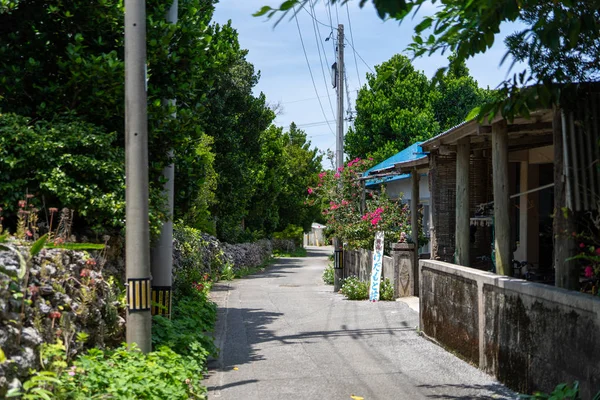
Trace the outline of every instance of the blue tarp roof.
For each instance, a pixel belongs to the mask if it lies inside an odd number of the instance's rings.
[[[408,161],[411,161],[426,157],[426,155],[423,151],[421,145],[422,142],[418,142],[401,151],[393,156],[385,160],[366,171],[362,176],[367,176],[369,173],[393,167],[395,164]],[[406,179],[410,177],[410,174],[400,174],[398,175],[392,175],[385,177],[365,181],[367,187],[398,180]]]

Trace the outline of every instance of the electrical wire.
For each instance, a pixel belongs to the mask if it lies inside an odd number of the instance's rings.
[[[327,83],[327,78],[325,78],[325,68],[323,65],[323,59],[321,56],[321,49],[323,49],[323,53],[328,68],[329,64],[329,60],[327,60],[327,53],[325,50],[325,46],[323,46],[323,42],[321,40],[321,30],[319,29],[319,25],[315,23],[317,19],[313,17],[313,31],[315,35],[315,40],[317,43],[317,50],[319,53],[319,61],[321,65],[321,71],[323,74],[323,82],[325,85],[325,90],[327,90],[327,101],[329,101],[329,108],[331,109],[331,113],[335,118],[335,111],[333,111],[333,105],[331,102],[331,96],[329,96],[329,86]],[[312,11],[316,18],[315,8],[312,0],[308,0]]]
[[[331,9],[331,5],[330,1],[326,1],[327,6],[326,9],[329,19],[330,25],[334,26],[333,25],[332,14]],[[333,52],[336,53],[335,42],[333,35],[333,27],[332,30],[330,34],[331,43],[332,43]]]
[[[301,128],[309,128],[321,126],[328,125],[331,123],[336,122],[335,120],[326,120],[324,121],[314,122],[302,124],[298,124],[297,127]]]
[[[319,97],[319,94],[317,89],[312,71],[303,40],[300,27],[298,20],[297,15],[295,8],[294,9],[294,16],[296,23],[301,42],[302,47],[309,71],[311,78],[312,83],[319,103],[320,108],[325,119],[328,120],[325,112],[321,101]],[[331,133],[331,134],[335,136],[335,134],[328,121],[327,123],[328,127]]]
[[[304,11],[308,13],[315,22],[331,29],[337,29],[330,25],[329,25],[320,21],[309,11],[305,8],[305,7],[303,3],[301,6]]]
[[[280,103],[283,104],[291,104],[306,101],[312,100],[316,100],[318,98],[316,97],[312,97],[310,98],[302,99],[285,102]],[[332,94],[327,95],[329,96],[320,96],[320,98],[324,98],[333,96],[336,94],[334,93]]]
[[[348,3],[346,3],[346,7],[348,22],[350,34],[351,42],[353,46],[352,46],[354,49],[354,43],[352,27]],[[360,87],[362,87],[361,78],[360,80],[360,75],[357,62],[356,52],[354,52],[354,58],[356,70],[359,86]]]
[[[317,18],[313,18],[313,31],[314,33],[318,51],[323,80],[328,96],[327,98],[329,103],[331,112],[334,117],[335,115],[334,109],[331,101],[331,97],[329,95],[329,86],[327,82],[325,71],[325,67],[323,65],[323,59],[321,56],[321,48],[322,48],[326,63],[329,63],[327,59],[326,53],[323,45],[320,39],[320,30],[318,24],[315,23],[316,19]],[[315,13],[314,6],[311,0],[308,1],[311,7],[312,12]]]
[[[374,74],[375,74],[375,72],[366,62],[362,57],[356,50],[352,44],[346,39],[346,41],[350,46],[354,52],[370,71]]]

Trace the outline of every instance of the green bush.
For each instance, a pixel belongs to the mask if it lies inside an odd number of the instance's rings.
[[[325,269],[322,276],[324,283],[329,285],[333,285],[334,283],[334,271],[333,264],[329,264]]]
[[[380,300],[385,301],[395,301],[394,294],[394,290],[393,286],[391,282],[388,278],[386,278],[381,282],[380,293]]]
[[[350,276],[344,280],[341,289],[342,294],[348,298],[348,300],[364,300],[369,298],[369,289],[368,282],[360,281],[358,277],[354,276]]]
[[[296,246],[302,246],[303,242],[303,229],[301,226],[297,226],[293,224],[289,224],[283,231],[273,233],[273,239],[288,239],[293,240]]]
[[[65,207],[76,210],[77,216],[82,218],[87,226],[102,233],[108,228],[118,228],[123,227],[125,199],[124,153],[122,148],[115,145],[116,133],[109,133],[101,128],[74,118],[62,118],[51,122],[40,120],[35,122],[28,118],[12,114],[0,114],[0,197],[0,204],[4,209],[4,216],[10,218],[18,209],[18,201],[24,198],[26,193],[35,194],[41,205],[42,196],[46,205],[60,208]]]
[[[152,342],[155,349],[165,346],[169,347],[177,353],[183,355],[188,354],[190,344],[199,344],[204,351],[196,356],[201,358],[207,355],[216,355],[217,350],[212,337],[207,334],[213,330],[216,320],[216,305],[208,299],[204,284],[198,283],[195,295],[172,299],[174,305],[171,319],[158,315],[153,317],[152,332]]]
[[[59,369],[36,372],[28,381],[23,384],[23,388],[10,390],[7,397],[19,397],[27,399],[36,399],[81,400],[94,398],[129,399],[181,399],[200,398],[206,390],[201,383],[205,369],[204,365],[206,358],[205,351],[196,343],[190,344],[187,355],[181,355],[164,346],[145,355],[135,347],[128,349],[125,345],[114,350],[104,351],[95,348],[78,357],[70,367],[66,368],[64,344],[60,343],[51,346],[61,350],[58,352],[54,351],[54,361],[51,365]]]
[[[344,279],[341,290],[342,294],[348,298],[348,300],[364,300],[369,298],[369,282],[360,281],[357,276],[351,276],[345,279]],[[380,292],[380,301],[394,301],[394,293],[393,286],[388,278],[386,278],[381,281]]]

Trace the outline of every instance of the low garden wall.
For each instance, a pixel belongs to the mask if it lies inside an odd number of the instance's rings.
[[[383,266],[382,279],[389,279],[393,286],[395,298],[409,296],[413,296],[415,293],[413,289],[414,281],[413,267],[415,262],[414,257],[414,246],[403,244],[392,244],[392,256],[383,256]],[[351,276],[357,276],[360,281],[369,281],[371,277],[372,261],[372,250],[358,249],[356,250],[345,250],[343,258],[343,274],[344,278]]]
[[[434,260],[420,260],[420,329],[427,336],[435,340],[446,348],[490,374],[509,387],[522,393],[531,393],[536,390],[551,392],[558,383],[579,380],[582,399],[590,399],[600,388],[600,328],[600,299],[589,295],[493,274]]]

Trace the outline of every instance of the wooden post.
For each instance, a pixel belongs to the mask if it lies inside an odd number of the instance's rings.
[[[467,137],[460,140],[457,145],[456,192],[456,213],[455,236],[456,256],[455,263],[459,265],[466,266],[470,266],[470,193],[469,189],[470,145],[470,138]]]
[[[411,234],[415,248],[414,252],[413,275],[413,292],[414,296],[418,296],[419,285],[418,268],[418,261],[419,257],[418,255],[419,243],[418,239],[419,235],[419,225],[418,221],[419,215],[418,211],[420,198],[419,187],[419,175],[415,167],[411,172],[412,189],[411,198]]]
[[[577,265],[574,260],[567,261],[567,258],[571,257],[576,254],[577,249],[575,241],[571,233],[575,231],[575,226],[573,212],[567,206],[567,195],[566,190],[567,180],[565,175],[563,138],[561,113],[559,109],[555,109],[553,119],[554,163],[554,213],[553,230],[555,279],[555,286],[576,291],[579,287],[579,277]]]
[[[494,237],[496,268],[496,272],[501,275],[512,276],[512,262],[510,240],[509,193],[508,154],[508,131],[506,121],[502,120],[492,125],[492,157],[493,179],[494,209]]]
[[[430,212],[431,216],[430,223],[430,259],[435,260],[438,256],[438,242],[436,232],[436,228],[438,217],[436,210],[437,206],[436,202],[437,184],[437,178],[436,155],[432,153],[429,156],[429,175],[428,173],[430,196]]]

